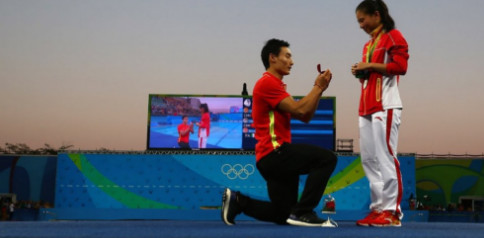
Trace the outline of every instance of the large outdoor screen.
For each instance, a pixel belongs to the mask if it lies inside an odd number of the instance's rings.
[[[251,96],[217,95],[181,95],[159,94],[149,94],[147,150],[166,149],[188,149],[203,150],[207,149],[238,150],[254,150],[256,142],[254,135],[255,131],[252,125],[252,100]],[[291,120],[292,143],[304,143],[317,145],[331,150],[335,150],[335,97],[322,97],[320,101],[318,108],[311,122],[306,124],[297,120]],[[204,137],[199,132],[201,128],[207,128],[202,117],[201,105],[206,105],[208,112],[205,119],[209,118],[208,136]],[[180,131],[189,128],[188,139],[188,148],[180,146]],[[297,101],[301,97],[295,97]],[[204,139],[206,143],[201,143]]]

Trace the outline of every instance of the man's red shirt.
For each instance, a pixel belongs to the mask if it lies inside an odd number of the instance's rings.
[[[281,79],[278,78],[268,72],[265,72],[255,85],[253,92],[253,103],[252,110],[253,126],[255,129],[255,137],[257,141],[255,149],[257,161],[271,152],[286,142],[291,143],[290,122],[291,117],[290,114],[277,109],[278,104],[285,98],[290,96],[286,91],[286,86]]]
[[[181,135],[181,132],[187,130],[187,129],[189,130],[190,129],[190,125],[181,123],[183,124],[178,125],[178,127],[179,137],[178,142],[182,142],[189,143],[189,139],[190,131],[184,135]]]

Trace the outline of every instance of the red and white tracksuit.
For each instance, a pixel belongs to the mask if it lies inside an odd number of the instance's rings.
[[[199,148],[206,148],[208,137],[210,133],[210,114],[207,112],[206,112],[202,114],[200,123],[199,124],[199,129],[198,133],[199,141]]]
[[[363,51],[363,62],[386,63],[386,74],[370,71],[366,78],[360,79],[361,85],[361,94],[359,112],[360,147],[363,168],[370,183],[371,199],[370,209],[378,211],[391,210],[403,217],[400,206],[403,192],[401,172],[397,155],[398,134],[401,118],[402,104],[398,90],[399,76],[406,73],[409,55],[407,42],[399,31],[395,29],[388,32],[378,29],[372,35],[372,39],[365,44]]]

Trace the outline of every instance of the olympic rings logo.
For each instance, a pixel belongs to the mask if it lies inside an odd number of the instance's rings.
[[[240,164],[231,165],[229,164],[225,164],[221,166],[221,172],[229,178],[229,179],[234,180],[238,178],[244,180],[254,173],[255,169],[253,165],[251,164],[247,164],[244,166]]]

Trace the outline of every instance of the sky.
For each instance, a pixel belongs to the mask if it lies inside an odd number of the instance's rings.
[[[147,136],[148,94],[208,94],[239,95],[245,82],[250,95],[256,81],[264,71],[259,52],[267,39],[278,38],[290,42],[294,63],[291,74],[283,78],[291,95],[306,95],[311,89],[317,74],[315,66],[319,63],[333,72],[332,83],[324,95],[336,97],[336,139],[354,139],[355,151],[359,151],[358,112],[360,84],[350,73],[350,66],[360,60],[363,46],[369,36],[358,27],[354,10],[361,0],[182,0],[178,1],[164,0],[0,0],[0,147],[7,143],[24,143],[33,148],[41,148],[46,143],[54,147],[73,144],[75,149],[92,150],[103,148],[115,150],[145,150]],[[390,13],[409,44],[410,59],[407,74],[400,79],[400,93],[404,104],[398,147],[399,153],[470,154],[482,154],[484,150],[484,99],[481,95],[484,88],[484,38],[483,0],[386,0]]]

